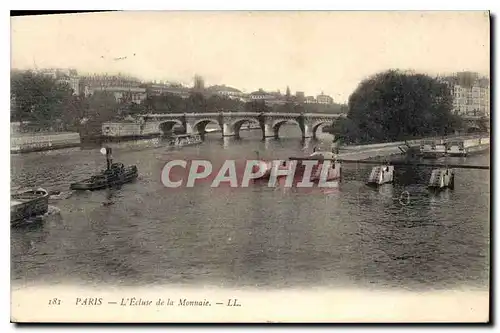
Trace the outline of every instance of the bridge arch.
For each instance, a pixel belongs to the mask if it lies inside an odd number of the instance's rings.
[[[272,127],[274,135],[275,138],[279,138],[279,131],[282,126],[287,123],[290,124],[294,124],[298,126],[301,130],[303,132],[304,130],[300,124],[296,119],[291,118],[289,119],[281,119],[277,120],[272,123]]]
[[[179,120],[173,119],[168,119],[170,120],[161,121],[163,122],[159,123],[158,128],[159,130],[163,135],[168,134],[173,132],[173,128],[177,125],[183,128],[185,128],[184,127],[183,123]]]
[[[255,118],[247,118],[243,119],[239,119],[231,123],[231,129],[234,134],[236,137],[240,137],[240,130],[245,124],[252,125],[256,125],[260,127],[260,122]]]
[[[314,138],[316,138],[316,137],[318,130],[322,130],[323,127],[328,125],[332,125],[332,121],[330,120],[319,120],[321,121],[316,121],[312,126],[312,133]]]
[[[205,133],[206,126],[209,124],[214,124],[218,126],[221,131],[222,131],[222,127],[220,123],[216,119],[212,119],[206,118],[208,119],[201,119],[196,121],[193,125],[193,130],[198,133]]]

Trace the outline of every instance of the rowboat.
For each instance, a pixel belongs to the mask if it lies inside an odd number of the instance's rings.
[[[45,214],[48,211],[49,195],[48,191],[42,188],[38,188],[11,195],[11,226],[19,224],[25,220],[32,217]]]

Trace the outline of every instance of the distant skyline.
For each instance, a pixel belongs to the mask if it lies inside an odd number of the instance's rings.
[[[302,91],[309,95],[324,93],[332,96],[336,102],[344,103],[362,80],[369,76],[388,69],[411,70],[431,74],[471,71],[489,75],[490,51],[489,18],[486,12],[203,12],[119,12],[11,17],[11,67],[22,69],[37,67],[76,68],[79,72],[118,73],[135,76],[142,80],[155,80],[172,81],[191,85],[195,74],[202,75],[207,85],[225,84],[249,93],[260,88],[269,91],[285,91],[288,85],[292,93]]]

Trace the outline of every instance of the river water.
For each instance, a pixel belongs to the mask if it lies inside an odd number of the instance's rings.
[[[429,168],[396,168],[395,182],[374,190],[363,185],[372,167],[368,165],[344,165],[342,181],[337,189],[313,189],[308,192],[256,184],[246,188],[211,188],[208,183],[190,188],[167,189],[160,181],[161,171],[166,161],[177,158],[199,158],[221,163],[227,159],[254,159],[258,150],[261,157],[273,159],[308,154],[321,142],[301,141],[299,129],[285,126],[280,133],[282,139],[261,141],[259,131],[242,131],[242,139],[221,139],[218,133],[210,133],[201,145],[172,150],[147,141],[116,144],[113,153],[114,160],[138,166],[140,175],[137,181],[113,190],[73,193],[69,198],[51,201],[51,213],[40,226],[11,230],[11,277],[14,285],[45,284],[114,285],[176,285],[277,288],[318,286],[423,289],[447,289],[452,288],[487,289],[489,277],[489,227],[490,173],[482,170],[457,169],[455,189],[433,194],[428,192],[425,185],[430,175]],[[12,188],[42,186],[50,190],[68,191],[70,183],[82,179],[103,168],[105,161],[97,150],[76,148],[11,156]],[[489,164],[489,154],[456,159],[451,162],[484,165]],[[330,141],[329,135],[322,135],[320,141]]]

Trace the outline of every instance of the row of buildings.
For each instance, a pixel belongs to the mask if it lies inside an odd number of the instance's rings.
[[[75,69],[43,69],[38,72],[52,77],[61,83],[68,84],[73,90],[75,94],[88,96],[98,91],[112,92],[118,101],[126,100],[139,104],[149,96],[156,96],[164,94],[173,94],[187,99],[192,92],[203,93],[206,97],[214,95],[239,100],[244,102],[257,101],[263,101],[267,104],[284,104],[288,102],[313,104],[333,104],[335,100],[330,96],[323,93],[316,96],[306,96],[304,92],[298,91],[292,95],[288,86],[284,94],[279,91],[266,91],[262,89],[247,94],[235,88],[224,85],[215,85],[206,87],[203,78],[195,75],[193,87],[187,87],[181,84],[165,82],[143,82],[137,78],[131,76],[98,74],[92,75],[79,75]],[[453,98],[453,110],[456,114],[463,115],[490,116],[490,83],[489,79],[473,72],[460,72],[449,75],[441,75],[437,78],[448,85]]]
[[[450,75],[443,75],[438,77],[440,81],[447,84],[453,97],[453,112],[459,115],[476,116],[483,116],[490,117],[490,82],[489,78],[479,75],[479,73],[471,72],[460,72]]]
[[[78,75],[77,70],[67,69],[44,69],[37,72],[52,77],[58,82],[68,84],[75,94],[88,96],[93,94],[98,91],[104,91],[113,93],[118,101],[122,101],[126,99],[132,102],[139,104],[149,96],[156,96],[164,94],[173,94],[186,99],[193,92],[198,92],[203,94],[207,97],[215,95],[227,98],[236,99],[246,102],[253,101],[264,101],[268,104],[284,104],[288,102],[328,104],[334,104],[333,98],[322,93],[316,96],[305,96],[304,92],[297,91],[295,95],[291,95],[288,87],[285,95],[278,91],[265,91],[261,89],[248,94],[241,91],[235,88],[224,85],[216,85],[205,87],[204,80],[199,76],[195,76],[193,87],[187,87],[181,84],[166,82],[143,82],[137,78],[131,76],[98,74],[90,75]]]

